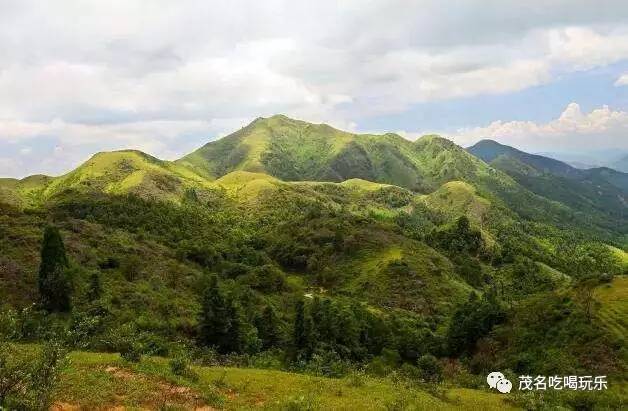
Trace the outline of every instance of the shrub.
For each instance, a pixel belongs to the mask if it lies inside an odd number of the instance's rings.
[[[438,382],[442,380],[442,373],[443,371],[442,366],[437,359],[433,355],[427,354],[419,358],[417,365],[419,370],[419,374],[424,381],[433,382]]]
[[[59,381],[60,372],[65,364],[66,350],[60,343],[54,341],[45,344],[41,350],[31,351],[8,344],[0,344],[0,408],[23,410],[47,410],[51,407],[55,390]]]
[[[191,368],[189,355],[183,353],[178,355],[171,359],[169,363],[172,373],[179,376],[189,379],[193,381],[198,381],[199,377],[197,373]]]
[[[127,344],[123,344],[120,348],[120,354],[122,358],[126,361],[131,362],[136,362],[136,363],[141,361],[142,353],[141,349],[137,343],[129,343]]]
[[[347,378],[347,382],[348,386],[353,387],[361,387],[365,385],[365,382],[366,376],[363,370],[353,370],[348,374]]]
[[[405,363],[401,366],[399,371],[401,375],[410,380],[418,380],[423,378],[423,374],[422,374],[421,370],[411,364],[407,363]]]

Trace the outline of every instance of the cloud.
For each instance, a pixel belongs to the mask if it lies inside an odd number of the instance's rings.
[[[626,74],[621,75],[614,84],[616,85],[614,86],[628,86],[628,73],[624,73]]]
[[[628,59],[628,2],[621,0],[581,1],[544,1],[462,0],[454,6],[435,0],[408,2],[403,0],[290,2],[286,0],[249,1],[161,0],[66,1],[2,0],[0,19],[0,150],[13,150],[18,141],[46,138],[73,155],[71,161],[88,157],[92,151],[128,146],[148,150],[151,154],[170,157],[241,126],[256,117],[279,113],[354,129],[370,118],[401,113],[418,103],[511,93],[551,82],[567,73],[601,67]],[[50,170],[65,169],[62,156]],[[33,166],[25,165],[24,172],[43,171]],[[0,164],[0,175],[14,174]]]
[[[583,113],[578,103],[570,103],[558,118],[545,123],[538,123],[530,121],[495,121],[484,127],[467,128],[461,129],[449,136],[460,145],[470,145],[482,139],[491,139],[520,148],[533,151],[550,150],[578,151],[588,148],[609,148],[628,149],[628,111],[613,110],[607,106],[594,109],[587,113]]]

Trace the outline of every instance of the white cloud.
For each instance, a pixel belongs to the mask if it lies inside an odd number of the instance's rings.
[[[626,74],[621,75],[614,84],[616,85],[614,86],[628,86],[628,73],[624,73]]]
[[[417,103],[513,92],[548,83],[566,73],[599,67],[628,59],[628,2],[621,0],[583,1],[544,1],[462,0],[454,6],[437,0],[410,2],[403,0],[290,2],[286,0],[248,1],[155,0],[71,1],[0,0],[0,150],[19,141],[48,138],[68,152],[71,146],[76,159],[86,157],[93,151],[129,146],[149,150],[151,154],[170,157],[225,132],[234,130],[256,117],[280,113],[354,129],[368,117],[402,112]],[[68,169],[61,158],[50,170]],[[27,165],[23,172],[43,171]],[[0,165],[0,175],[12,173]]]
[[[570,103],[558,118],[546,123],[538,123],[530,121],[495,121],[484,127],[480,127],[461,129],[450,136],[453,140],[462,145],[470,145],[482,139],[491,139],[523,149],[538,151],[545,150],[555,150],[574,151],[589,148],[612,148],[628,149],[628,112],[624,111],[612,110],[607,105],[596,109],[584,114],[577,103]]]

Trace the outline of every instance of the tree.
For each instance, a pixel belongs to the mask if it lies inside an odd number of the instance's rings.
[[[267,349],[281,345],[282,339],[280,325],[280,321],[276,312],[272,306],[268,305],[264,310],[261,316],[257,317],[256,325],[258,330],[258,335],[262,342],[262,348]]]
[[[315,326],[310,313],[306,311],[305,300],[299,300],[296,307],[296,313],[294,325],[293,344],[296,357],[303,356],[307,359],[311,358],[314,350],[314,343]]]
[[[302,299],[297,302],[296,308],[296,312],[294,325],[293,338],[293,343],[295,350],[303,349],[306,345],[305,315],[305,303]]]
[[[418,359],[417,364],[421,378],[425,381],[432,382],[439,382],[442,378],[442,366],[434,356],[429,354],[427,354],[422,356]]]
[[[201,342],[205,345],[210,346],[214,345],[222,352],[228,352],[230,348],[231,338],[229,334],[232,328],[231,319],[231,310],[218,284],[218,280],[216,276],[212,276],[209,280],[203,291],[201,304],[200,327],[200,334]]]
[[[39,271],[38,283],[41,302],[44,308],[49,311],[66,312],[70,310],[71,302],[72,285],[68,272],[68,268],[69,264],[62,238],[57,228],[53,226],[47,226],[44,233],[41,250],[41,261]]]
[[[98,271],[91,273],[89,287],[87,293],[87,297],[90,302],[97,300],[101,297],[102,293],[102,284],[100,275]]]
[[[456,310],[452,318],[447,334],[447,343],[450,354],[454,356],[472,353],[478,340],[483,337],[489,334],[493,327],[504,322],[506,318],[506,313],[502,306],[493,293],[487,291],[480,300],[475,292],[471,292],[468,301]]]

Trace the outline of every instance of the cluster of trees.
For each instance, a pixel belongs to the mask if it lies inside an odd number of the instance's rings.
[[[96,303],[105,293],[99,272],[81,274],[80,292],[87,302],[70,316],[77,335],[105,333],[105,318],[133,323],[132,330],[109,348],[128,352],[128,358],[136,358],[137,346],[128,342],[138,335],[152,334],[171,341],[182,335],[204,347],[213,347],[220,353],[252,353],[276,349],[292,362],[314,362],[327,355],[342,361],[366,363],[385,358],[396,358],[391,364],[416,364],[423,358],[424,368],[429,368],[430,358],[473,358],[512,315],[512,307],[503,302],[521,301],[554,288],[552,280],[536,261],[551,261],[549,254],[534,244],[524,225],[509,226],[502,233],[511,233],[506,239],[498,233],[496,237],[502,249],[488,251],[481,233],[464,216],[449,224],[439,224],[438,216],[425,216],[423,210],[397,214],[396,218],[379,221],[348,211],[344,206],[332,207],[317,201],[294,201],[290,198],[277,199],[276,209],[285,202],[290,208],[275,212],[262,210],[256,220],[227,207],[210,210],[197,196],[191,196],[180,206],[151,202],[128,196],[57,204],[56,212],[126,230],[143,239],[147,237],[169,247],[180,261],[194,267],[203,278],[202,285],[185,295],[198,295],[198,317],[176,331],[160,329],[153,318],[134,319],[128,312],[116,311],[125,295],[118,290],[102,306]],[[389,308],[376,310],[355,299],[339,297],[334,287],[342,280],[337,263],[352,256],[358,246],[377,245],[378,236],[388,239],[399,234],[427,243],[449,258],[460,277],[477,290],[447,318],[432,318],[430,323],[415,313]],[[47,227],[42,240],[39,291],[41,307],[49,312],[70,312],[75,298],[75,271],[68,259],[58,228]],[[548,234],[560,239],[556,249],[565,252],[564,265],[570,260],[580,262],[579,266],[570,268],[576,277],[618,271],[609,247],[582,240],[560,237],[560,230]],[[108,257],[100,261],[100,268],[120,274],[129,283],[136,282],[139,259]],[[294,287],[288,272],[297,272],[306,283],[329,289],[328,297],[303,297],[303,287]],[[390,190],[376,200],[397,206],[407,203],[407,192]],[[407,277],[406,266],[392,264],[389,279],[399,285],[395,277]]]
[[[447,351],[452,357],[467,356],[473,353],[477,342],[482,338],[488,335],[495,326],[502,323],[506,320],[506,312],[505,308],[494,292],[487,292],[481,298],[473,291],[469,297],[468,301],[456,310],[451,320],[446,337],[447,345]]]
[[[438,248],[446,250],[451,253],[461,253],[473,255],[477,255],[482,250],[484,243],[481,234],[478,230],[473,229],[467,216],[462,216],[457,219],[455,223],[442,229],[434,230],[428,240],[432,244]]]
[[[386,350],[394,352],[404,361],[415,363],[420,356],[430,353],[438,355],[442,354],[442,340],[425,321],[409,313],[399,312],[388,313],[374,312],[364,305],[328,298],[315,297],[302,299],[297,302],[293,328],[292,349],[292,357],[308,361],[315,353],[334,352],[339,358],[355,361],[364,361],[380,355]]]

